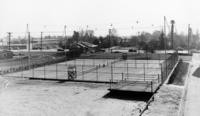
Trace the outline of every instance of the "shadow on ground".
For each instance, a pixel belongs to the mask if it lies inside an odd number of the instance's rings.
[[[197,77],[200,78],[200,67],[198,67],[194,72],[192,75]]]
[[[109,93],[102,97],[105,98],[111,98],[115,99],[128,100],[139,101],[143,101],[147,102],[151,97],[153,94],[153,93],[146,92],[142,92],[128,91],[121,91],[113,90],[115,91],[110,91]]]
[[[185,82],[186,74],[188,73],[189,63],[185,62],[184,62],[181,60],[180,60],[174,71],[169,79],[168,85],[169,84],[179,85],[183,86]]]

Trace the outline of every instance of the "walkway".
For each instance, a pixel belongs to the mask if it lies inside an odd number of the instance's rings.
[[[184,116],[199,116],[200,114],[200,77],[193,76],[193,74],[195,71],[200,65],[200,54],[193,54],[191,65],[191,69],[188,80],[188,85],[186,99],[184,112]]]

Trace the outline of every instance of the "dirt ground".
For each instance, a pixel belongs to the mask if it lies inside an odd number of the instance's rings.
[[[139,108],[145,105],[145,101],[124,100],[115,98],[103,97],[110,92],[106,89],[110,86],[103,84],[81,83],[75,83],[69,82],[63,83],[57,82],[28,80],[24,79],[25,80],[15,78],[15,79],[10,78],[8,79],[1,79],[0,84],[1,85],[0,94],[0,116],[81,116],[137,116],[139,112]]]

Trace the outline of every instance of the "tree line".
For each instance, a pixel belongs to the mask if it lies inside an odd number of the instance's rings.
[[[113,46],[130,47],[135,47],[138,49],[144,50],[148,50],[152,51],[153,50],[157,50],[172,49],[171,47],[172,45],[171,40],[171,36],[170,34],[164,35],[165,34],[161,31],[154,31],[153,33],[143,32],[138,35],[128,36],[130,37],[124,37],[118,36],[114,34],[110,34],[106,36],[95,36],[93,31],[89,30],[91,31],[85,31],[77,32],[79,31],[74,31],[72,36],[65,37],[63,36],[45,36],[43,39],[53,38],[58,40],[59,42],[59,47],[63,48],[64,49],[69,49],[74,47],[77,42],[83,41],[95,44],[96,46],[97,44],[99,48],[108,48]],[[174,33],[173,45],[174,47],[173,49],[188,49],[188,35],[186,35],[182,33],[178,34],[179,33]],[[199,33],[198,32],[195,34],[191,34],[189,42],[189,48],[192,49],[200,49]],[[13,44],[26,44],[28,39],[24,38],[20,38],[18,39],[14,39],[10,42]],[[32,40],[36,39],[40,39],[31,37],[33,39]]]
[[[122,37],[113,35],[101,36],[97,37],[92,34],[84,33],[86,34],[80,34],[79,32],[75,31],[74,30],[73,36],[66,38],[62,38],[59,44],[60,47],[69,49],[69,48],[74,45],[72,44],[80,41],[84,41],[98,45],[99,48],[108,48],[113,46],[130,47],[135,47],[142,50],[148,50],[152,51],[153,50],[157,50],[172,49],[171,35],[170,34],[164,35],[165,34],[161,31],[154,31],[153,33],[143,32],[140,35],[127,37]],[[180,34],[174,33],[173,42],[173,49],[188,49],[188,35],[184,35],[183,33]],[[199,35],[197,32],[196,34],[192,34],[189,41],[189,48],[192,49],[200,49],[199,40]]]

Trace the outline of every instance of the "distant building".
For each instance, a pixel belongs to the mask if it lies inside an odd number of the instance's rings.
[[[92,52],[92,53],[96,52],[98,46],[90,43],[88,42],[78,42],[76,45],[80,47],[81,48],[82,48],[83,52],[86,52],[84,53],[88,52]]]
[[[27,45],[25,44],[11,44],[10,46],[10,50],[26,50],[27,49]],[[3,50],[9,50],[9,45],[2,45],[4,46],[0,46],[0,49]]]
[[[42,49],[59,49],[59,40],[57,39],[52,38],[48,39],[46,38],[42,39],[42,41],[41,43],[41,39],[37,39],[39,38],[35,39],[32,41],[32,43],[31,48],[34,49],[41,49],[42,46]]]
[[[0,51],[0,59],[6,59],[13,58],[14,55],[13,52],[5,50],[1,50],[3,51]]]

